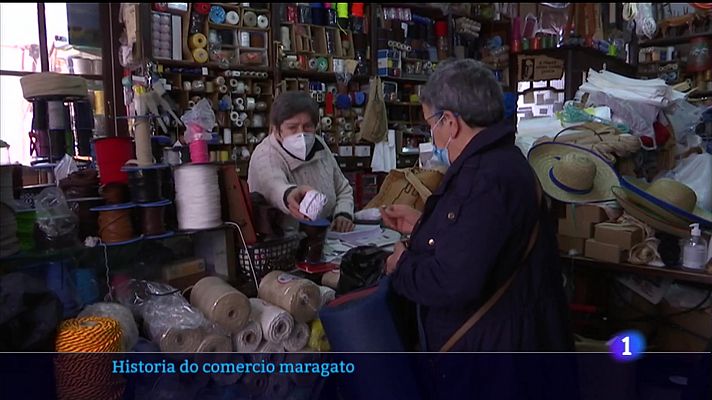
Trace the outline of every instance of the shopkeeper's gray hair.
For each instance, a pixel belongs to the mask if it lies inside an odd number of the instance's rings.
[[[277,97],[272,105],[270,113],[270,125],[278,129],[284,121],[301,113],[307,113],[316,127],[319,121],[319,107],[315,100],[306,91],[288,91],[282,93]]]
[[[487,127],[501,121],[504,116],[504,101],[502,89],[494,76],[493,72],[482,63],[471,59],[443,61],[428,80],[420,95],[420,101],[435,111],[450,111],[457,114],[471,127]]]

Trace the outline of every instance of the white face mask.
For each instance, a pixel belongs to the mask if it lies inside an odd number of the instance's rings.
[[[304,161],[310,153],[315,143],[315,133],[297,133],[288,136],[282,139],[282,145],[286,151],[299,159]]]

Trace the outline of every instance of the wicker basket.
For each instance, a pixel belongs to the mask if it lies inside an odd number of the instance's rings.
[[[298,234],[286,238],[262,242],[247,246],[247,249],[243,248],[240,249],[238,259],[241,271],[247,278],[252,279],[252,273],[250,269],[250,263],[247,255],[252,258],[252,263],[258,280],[268,273],[274,270],[278,270],[289,271],[295,269],[296,258],[300,243],[304,235]]]

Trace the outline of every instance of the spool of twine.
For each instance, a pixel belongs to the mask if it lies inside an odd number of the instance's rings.
[[[272,271],[263,278],[259,285],[258,296],[266,301],[278,306],[291,314],[297,322],[307,322],[311,321],[315,318],[321,302],[321,296],[318,286],[312,282],[280,271]]]
[[[74,318],[63,321],[60,325],[56,339],[56,352],[119,352],[121,348],[122,333],[120,323],[116,320],[111,318],[99,317],[85,317],[81,318]]]
[[[237,333],[244,327],[249,319],[250,313],[250,304],[248,298],[239,291],[228,284],[223,280],[217,277],[205,277],[196,283],[191,292],[190,299],[191,304],[204,313],[207,318],[217,323],[232,333]]]
[[[298,352],[308,344],[310,336],[310,327],[305,323],[297,323],[289,337],[283,342],[285,349],[289,352]]]
[[[161,200],[161,177],[158,169],[137,169],[128,172],[129,180],[129,188],[132,202],[141,203],[155,202]]]
[[[200,329],[195,329],[175,327],[166,327],[163,330],[158,324],[152,325],[149,321],[148,323],[152,341],[158,344],[162,352],[177,353],[185,353],[196,352],[203,340],[203,336]]]
[[[133,239],[135,236],[131,216],[131,209],[126,209],[102,211],[101,210],[98,218],[99,234],[102,240],[107,243],[117,243],[127,241]]]
[[[215,334],[206,334],[197,349],[197,352],[204,353],[228,353],[232,352],[232,344],[230,340],[227,336]]]
[[[107,204],[120,204],[128,202],[129,198],[129,193],[128,186],[124,184],[116,183],[113,183],[102,186],[100,191],[102,196]]]
[[[217,170],[213,165],[184,165],[175,169],[176,204],[179,229],[189,230],[194,229],[210,229],[222,224],[220,202],[220,195]]]
[[[249,299],[252,310],[250,317],[259,323],[262,331],[262,337],[267,341],[273,343],[279,343],[288,338],[294,326],[294,322],[293,318],[289,313],[282,309],[269,303],[262,299],[254,298]]]
[[[262,340],[263,336],[262,330],[260,324],[254,320],[250,320],[246,326],[241,331],[234,335],[233,339],[234,343],[235,351],[240,353],[256,351]]]
[[[144,235],[151,236],[161,235],[166,232],[164,217],[165,211],[165,206],[157,206],[153,207],[142,207],[142,231]]]

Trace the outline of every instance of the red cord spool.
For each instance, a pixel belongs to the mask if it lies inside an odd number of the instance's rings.
[[[107,185],[113,183],[117,183],[128,184],[128,176],[126,172],[122,172],[121,169],[127,161],[133,158],[133,145],[131,137],[108,137],[95,140],[94,142],[96,154],[96,160],[99,171],[101,185]]]
[[[352,3],[352,5],[351,12],[354,17],[364,17],[364,4],[366,3]]]
[[[446,21],[437,21],[435,24],[435,35],[438,37],[446,37],[448,33],[448,25]]]
[[[208,15],[210,11],[211,5],[210,3],[196,3],[192,6],[196,12],[197,13],[203,15]]]

